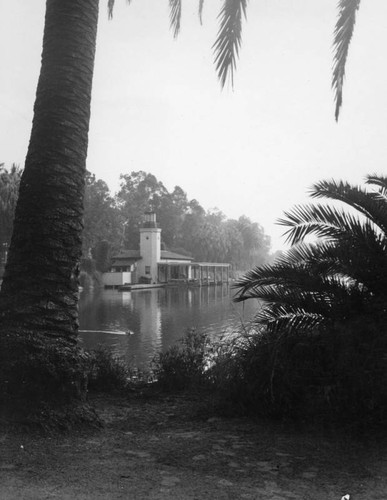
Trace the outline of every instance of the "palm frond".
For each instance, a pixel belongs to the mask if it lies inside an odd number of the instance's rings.
[[[199,0],[199,7],[198,12],[199,16],[200,24],[202,24],[202,16],[203,12],[204,0]]]
[[[273,334],[275,333],[284,332],[291,334],[295,332],[308,331],[310,332],[323,324],[327,320],[324,316],[306,311],[302,308],[289,305],[278,305],[280,306],[264,308],[256,317],[256,321],[260,324],[265,325],[269,332]]]
[[[233,288],[238,290],[235,295],[234,300],[236,302],[243,301],[250,298],[261,298],[260,288],[268,285],[280,287],[285,286],[299,287],[303,277],[305,280],[309,279],[310,274],[308,269],[305,269],[305,265],[301,263],[293,265],[287,262],[277,264],[264,266],[255,268],[249,271],[242,277],[233,284]]]
[[[292,244],[296,244],[302,241],[306,236],[311,235],[332,240],[335,240],[344,233],[359,232],[363,224],[352,215],[328,206],[316,204],[318,205],[297,205],[289,212],[283,213],[286,218],[278,219],[278,224],[290,227],[284,234],[286,237],[286,241]]]
[[[223,88],[228,78],[230,78],[233,87],[234,75],[234,71],[236,67],[236,60],[239,55],[239,50],[241,45],[242,17],[246,18],[246,14],[247,0],[224,0],[224,2],[219,15],[220,25],[216,40],[213,46],[215,53],[215,61],[216,69]]]
[[[276,264],[256,268],[248,272],[232,286],[237,290],[233,301],[238,302],[253,298],[262,300],[266,302],[290,302],[300,305],[324,303],[329,302],[331,297],[340,292],[340,289],[345,290],[357,286],[357,282],[353,280],[350,273],[346,272],[337,260],[334,250],[334,245],[331,245],[333,256],[329,255],[329,245],[323,245],[316,250],[315,246],[310,246],[310,251],[303,251],[301,258],[297,259],[297,254],[291,249]]]
[[[113,14],[115,2],[115,0],[108,0],[108,18],[111,19],[113,18]],[[131,0],[127,0],[128,4],[132,3],[131,2]]]
[[[342,202],[356,210],[376,225],[387,235],[387,202],[380,192],[369,192],[357,186],[353,186],[348,183],[332,181],[321,181],[317,183],[312,187],[311,198],[322,198],[331,199]],[[379,186],[383,186],[383,178],[376,178],[374,182],[369,182],[369,184],[380,182]]]
[[[113,18],[113,12],[114,8],[115,0],[108,0],[108,18],[111,19]]]
[[[170,26],[173,32],[174,39],[178,36],[178,35],[180,31],[181,15],[182,9],[182,5],[181,0],[169,0],[170,10]]]
[[[376,175],[378,174],[373,174],[371,175],[367,175],[366,178],[366,184],[376,186],[380,187],[379,188],[379,193],[387,203],[387,177]]]
[[[343,85],[345,76],[345,69],[349,47],[353,34],[356,18],[356,13],[360,5],[360,0],[339,0],[338,8],[339,12],[337,21],[334,32],[334,47],[335,51],[332,83],[332,87],[335,92],[335,101],[336,105],[335,110],[335,119],[338,120],[339,115],[342,104]]]

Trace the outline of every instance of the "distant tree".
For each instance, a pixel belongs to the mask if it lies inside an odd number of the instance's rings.
[[[110,265],[110,246],[109,241],[103,240],[98,242],[94,249],[94,253],[97,271],[104,273],[109,269]]]
[[[167,196],[168,192],[164,185],[153,175],[143,171],[133,172],[126,174],[120,176],[121,182],[120,189],[116,196],[117,205],[120,207],[121,216],[125,223],[124,245],[126,248],[137,249],[139,246],[139,229],[143,220],[145,212],[151,209],[158,213],[163,198]]]
[[[227,261],[231,263],[234,269],[240,271],[245,271],[255,266],[264,264],[269,260],[270,244],[270,238],[264,232],[263,228],[257,223],[251,221],[247,216],[242,216],[237,220],[226,220],[226,229],[228,236],[229,245],[227,255]]]
[[[174,190],[170,193],[166,193],[160,200],[158,211],[158,219],[163,230],[162,233],[162,238],[168,248],[173,248],[182,243],[181,238],[183,221],[188,209],[188,204],[187,195],[181,187],[175,186]]]
[[[122,241],[123,221],[119,210],[113,198],[107,185],[103,180],[97,179],[94,174],[86,172],[86,180],[84,204],[84,227],[82,237],[82,242],[83,256],[87,257],[92,249],[101,241],[106,240],[110,242],[110,246],[117,251],[121,247]]]
[[[0,252],[4,245],[9,245],[11,238],[13,226],[13,222],[18,196],[21,175],[22,171],[18,165],[12,164],[11,168],[7,169],[4,164],[0,164]]]

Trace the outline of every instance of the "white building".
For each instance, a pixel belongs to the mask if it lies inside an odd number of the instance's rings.
[[[186,256],[161,249],[161,229],[157,225],[155,212],[146,212],[145,220],[140,230],[140,250],[125,250],[114,256],[110,272],[104,273],[103,278],[104,285],[108,287],[115,287],[124,285],[141,284],[157,285],[168,284],[194,284],[203,285],[229,282],[229,264],[219,263],[206,263],[194,262],[192,257]]]

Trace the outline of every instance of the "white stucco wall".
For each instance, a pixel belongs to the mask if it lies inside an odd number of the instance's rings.
[[[158,262],[160,261],[161,249],[161,228],[140,228],[140,253],[142,258],[138,263],[138,278],[145,276],[150,278],[152,283],[157,283],[158,277]],[[150,273],[146,273],[146,267],[150,267]]]
[[[102,277],[104,286],[118,286],[131,283],[131,277],[132,273],[130,272],[109,272],[107,273],[103,273]]]

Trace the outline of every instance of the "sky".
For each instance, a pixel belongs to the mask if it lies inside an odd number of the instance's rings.
[[[344,179],[356,184],[362,183],[367,174],[384,174],[387,155],[387,73],[383,48],[387,46],[387,2],[383,0],[362,0],[347,66],[343,106],[338,124],[334,119],[333,93],[331,86],[333,31],[337,15],[336,0],[250,0],[243,28],[242,45],[233,87],[221,88],[215,72],[212,45],[215,40],[218,26],[216,17],[221,5],[221,0],[205,0],[202,26],[199,22],[197,12],[198,0],[183,0],[183,14],[180,35],[175,40],[169,27],[168,0],[133,0],[130,6],[123,0],[116,0],[115,19],[108,21],[106,0],[101,0],[94,79],[87,168],[107,183],[113,193],[119,188],[119,175],[141,170],[154,174],[171,191],[177,184],[186,191],[189,199],[196,198],[205,209],[219,208],[228,218],[236,218],[243,214],[260,223],[271,237],[273,250],[284,248],[283,228],[275,222],[296,204],[308,202],[308,193],[313,183],[323,179]],[[0,163],[23,165],[29,141],[35,92],[40,68],[45,2],[41,0],[0,0]]]

